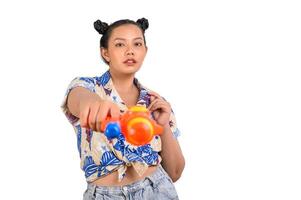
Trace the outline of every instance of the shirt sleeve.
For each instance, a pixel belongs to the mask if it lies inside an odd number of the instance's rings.
[[[95,85],[96,83],[94,78],[92,77],[77,77],[73,79],[67,88],[67,89],[64,96],[63,101],[61,104],[61,108],[66,117],[71,124],[73,125],[79,121],[79,118],[73,115],[72,114],[69,110],[67,106],[67,99],[70,92],[73,88],[78,87],[83,87],[89,90],[90,91],[95,93]]]
[[[169,121],[169,125],[173,134],[174,138],[178,139],[178,138],[181,134],[181,133],[178,127],[174,111],[173,110],[172,108],[170,117]]]

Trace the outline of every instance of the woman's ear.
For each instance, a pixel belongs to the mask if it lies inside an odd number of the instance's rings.
[[[110,58],[108,52],[108,50],[103,47],[100,48],[101,54],[101,56],[108,62],[110,62]]]

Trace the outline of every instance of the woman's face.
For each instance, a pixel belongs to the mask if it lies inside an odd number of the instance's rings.
[[[144,43],[143,36],[141,29],[135,25],[129,24],[125,24],[127,25],[122,25],[114,29],[112,32],[108,42],[108,49],[101,48],[101,52],[104,58],[109,62],[110,70],[116,73],[127,74],[132,74],[138,71],[140,68],[147,52],[147,48]]]

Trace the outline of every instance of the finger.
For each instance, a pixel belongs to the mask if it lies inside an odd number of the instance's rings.
[[[157,98],[161,98],[161,96],[157,93],[153,91],[151,91],[148,93],[152,96],[156,97]]]
[[[110,114],[113,120],[114,119],[119,119],[120,114],[120,110],[118,106],[112,105],[112,107],[110,109]]]
[[[161,106],[161,109],[163,112],[170,113],[171,111],[170,107],[166,104],[165,104]]]
[[[100,105],[99,115],[98,118],[99,116],[99,121],[102,122],[108,117],[109,111],[109,106],[105,101],[104,103]]]
[[[150,98],[154,97],[156,99],[162,99],[161,96],[154,94],[149,95],[152,97]]]
[[[156,97],[152,96],[150,96],[150,103],[148,107],[148,109],[150,109],[156,99]]]
[[[162,104],[160,103],[165,104],[167,103],[163,100],[161,99],[158,99],[154,100],[153,104],[152,102],[149,108],[149,110],[156,110],[156,108],[154,108],[154,104],[155,105],[159,103]]]
[[[100,113],[99,115],[100,111],[100,105],[99,108],[96,118],[96,130],[97,132],[101,132],[101,122],[99,118]]]
[[[150,99],[151,101],[155,101],[153,100],[157,99],[157,96],[151,93],[149,93]]]
[[[152,101],[148,108],[150,110],[152,110],[153,105],[157,103],[159,100],[160,99],[156,99]]]
[[[94,105],[96,104],[92,105],[90,108],[90,114],[89,112],[88,122],[89,126],[92,130],[96,130],[96,118],[99,107],[99,105],[98,104]]]
[[[104,104],[100,104],[99,109],[97,115],[96,125],[97,131],[101,132],[102,131],[101,126],[101,125],[105,120],[108,115],[109,108]]]
[[[156,110],[160,109],[161,108],[160,104],[161,106],[160,102],[157,102],[157,103],[153,105],[151,110],[155,111]]]
[[[89,112],[90,110],[88,106],[84,108],[83,108],[80,113],[80,123],[81,127],[88,128],[89,128],[88,121]]]
[[[151,111],[157,110],[158,109],[158,105],[162,105],[160,104],[163,103],[160,99],[156,99],[149,109]]]
[[[162,99],[163,100],[161,100],[157,103],[161,105],[159,106],[163,106],[161,107],[165,109],[166,108],[168,110],[172,109],[171,108],[169,103]]]
[[[165,112],[169,112],[170,110],[168,104],[167,104],[164,102],[159,102],[155,104],[152,109],[155,110],[161,109],[161,110]]]
[[[151,102],[155,100],[157,98],[154,96],[150,95],[150,100]]]

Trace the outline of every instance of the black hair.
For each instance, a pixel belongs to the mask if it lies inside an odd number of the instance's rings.
[[[119,20],[109,25],[105,22],[98,20],[94,22],[94,27],[97,32],[102,35],[101,39],[100,40],[100,47],[106,48],[107,50],[108,46],[108,41],[110,37],[113,30],[118,27],[122,25],[128,24],[132,24],[138,26],[141,30],[142,32],[145,45],[146,45],[145,34],[144,36],[145,31],[149,26],[148,20],[144,18],[140,18],[142,19],[138,19],[136,22],[132,20],[126,19]],[[110,64],[105,60],[102,56],[103,61],[107,64]]]

